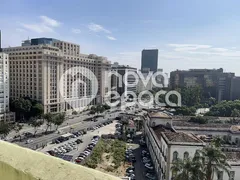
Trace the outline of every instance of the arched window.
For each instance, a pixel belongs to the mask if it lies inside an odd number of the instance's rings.
[[[178,153],[179,152],[175,151],[173,153],[173,161],[176,161],[178,157]]]
[[[187,159],[189,157],[189,153],[188,152],[184,152],[184,159]]]

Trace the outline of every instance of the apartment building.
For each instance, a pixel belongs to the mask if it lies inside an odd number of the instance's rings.
[[[41,102],[44,106],[44,112],[61,112],[65,111],[70,112],[73,110],[81,110],[88,105],[99,103],[103,103],[103,97],[106,91],[103,72],[107,71],[110,66],[110,62],[106,59],[100,58],[96,56],[81,54],[79,45],[50,38],[38,38],[29,40],[23,42],[22,46],[5,48],[2,50],[9,55],[10,75],[10,96],[14,99],[21,97],[28,97]],[[98,81],[97,87],[90,86],[91,76],[89,80],[85,77],[86,73],[81,70],[85,68],[93,72],[92,78],[96,77]],[[96,98],[93,92],[93,88],[97,93]],[[81,82],[83,83],[76,83],[76,81]]]
[[[0,51],[0,121],[14,121],[15,119],[15,113],[9,111],[9,59],[8,54],[2,53]]]

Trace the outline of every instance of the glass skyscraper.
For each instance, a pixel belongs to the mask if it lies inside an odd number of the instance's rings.
[[[145,50],[145,48],[142,52],[141,66],[141,70],[142,72],[146,72],[151,71],[156,72],[158,68],[158,49],[153,49]]]

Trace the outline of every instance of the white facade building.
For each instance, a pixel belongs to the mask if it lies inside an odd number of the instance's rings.
[[[34,100],[40,101],[44,107],[44,113],[50,112],[54,113],[67,111],[66,112],[70,113],[74,110],[81,110],[88,105],[103,104],[104,96],[108,90],[105,84],[105,73],[110,67],[110,63],[106,58],[92,54],[88,55],[80,53],[80,45],[58,40],[56,40],[49,38],[39,38],[35,39],[32,39],[30,44],[26,42],[23,46],[4,48],[3,51],[9,55],[10,77],[10,98],[15,99],[22,97],[29,97]],[[91,82],[91,80],[98,81],[98,84]],[[84,75],[91,74],[89,78]],[[97,94],[94,94],[93,91],[97,91]],[[86,71],[81,71],[83,67]],[[92,72],[92,74],[87,72]]]
[[[170,180],[174,179],[174,174],[172,174],[171,168],[174,162],[174,160],[178,158],[183,159],[189,157],[193,157],[196,151],[203,148],[207,144],[203,141],[196,135],[197,133],[191,130],[187,131],[176,130],[173,121],[172,123],[173,119],[166,114],[161,112],[153,112],[148,114],[145,118],[144,127],[144,131],[146,139],[146,143],[150,153],[155,169],[157,175],[159,180]],[[240,153],[239,148],[234,149],[230,147],[226,148],[222,147],[227,157],[227,161],[231,166],[230,173],[230,177],[228,177],[227,173],[222,171],[214,175],[214,180],[240,180]],[[233,139],[233,134],[236,135],[236,126],[235,128],[235,133],[231,134]],[[220,131],[216,134],[221,134],[221,129]],[[186,123],[185,125],[186,129],[192,127],[186,127]],[[211,132],[217,132],[216,129]]]
[[[4,53],[0,53],[0,121],[14,121],[15,118],[14,113],[10,112],[9,111],[9,61],[8,54]]]

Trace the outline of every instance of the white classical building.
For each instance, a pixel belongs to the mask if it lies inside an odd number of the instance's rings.
[[[0,121],[14,121],[15,119],[15,114],[11,112],[9,112],[9,67],[8,54],[2,53],[0,53]]]
[[[82,54],[80,51],[80,45],[50,38],[38,38],[25,41],[22,46],[3,48],[3,51],[9,55],[10,77],[10,98],[15,99],[22,97],[29,97],[34,100],[41,102],[44,107],[44,113],[50,112],[54,113],[66,111],[70,113],[74,110],[82,110],[88,105],[94,105],[103,103],[105,94],[108,90],[106,86],[105,72],[110,70],[110,62],[104,57],[91,54]]]
[[[173,119],[165,113],[159,112],[152,112],[145,116],[144,131],[146,139],[146,143],[148,148],[157,174],[158,180],[174,180],[174,175],[171,170],[174,160],[178,158],[183,159],[189,157],[193,157],[197,149],[202,149],[207,143],[200,139],[196,134],[191,131],[180,131],[175,129],[173,125]],[[229,149],[228,148],[229,152],[225,152],[229,163],[231,165],[230,176],[229,178],[226,172],[221,171],[216,175],[214,176],[214,180],[240,180],[240,152],[237,151],[233,152],[233,149]],[[185,126],[187,130],[188,127]]]

